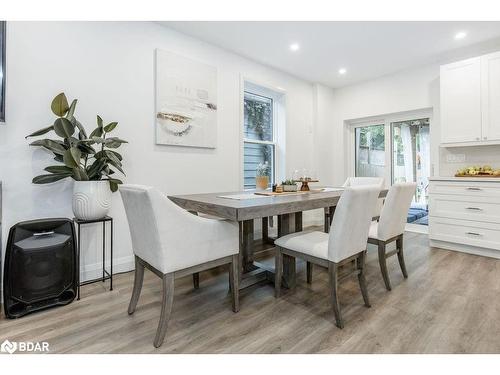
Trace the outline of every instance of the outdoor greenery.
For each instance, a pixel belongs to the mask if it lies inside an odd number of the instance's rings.
[[[266,125],[271,124],[272,112],[272,104],[258,100],[251,100],[247,98],[244,101],[244,115],[247,120],[247,124],[248,128],[254,130],[259,138],[259,140],[265,140]]]
[[[259,163],[259,164],[256,169],[256,176],[270,176],[270,173],[271,167],[268,162],[268,161],[263,162],[265,163]]]
[[[127,142],[117,137],[111,137],[107,135],[116,128],[118,123],[113,121],[105,126],[101,117],[97,115],[97,126],[88,136],[83,126],[74,116],[77,102],[76,98],[69,106],[65,93],[61,93],[52,100],[51,110],[57,117],[52,125],[34,132],[25,138],[37,137],[53,131],[60,139],[51,139],[47,138],[34,141],[29,145],[42,147],[54,154],[54,160],[61,164],[46,167],[45,171],[50,173],[34,177],[32,182],[36,184],[51,183],[69,177],[77,181],[90,181],[107,180],[113,193],[117,190],[122,181],[111,176],[115,174],[115,170],[125,174],[122,168],[122,156],[114,150],[118,148],[123,144]]]
[[[368,147],[373,150],[385,150],[385,132],[384,125],[376,125],[374,126],[369,126],[360,128],[360,137],[359,139],[360,143],[360,147]]]

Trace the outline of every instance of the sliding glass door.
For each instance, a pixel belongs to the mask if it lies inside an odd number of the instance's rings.
[[[355,148],[356,152],[355,163],[355,175],[362,177],[385,177],[385,128],[384,124],[379,124],[377,125],[369,125],[355,128]]]
[[[417,189],[407,219],[408,223],[427,225],[428,215],[428,186],[431,168],[430,157],[430,122],[428,117],[421,118],[415,117],[403,120],[394,116],[382,120],[354,125],[354,175],[360,177],[383,177],[387,185],[402,182],[417,182]]]
[[[426,225],[428,224],[428,189],[431,165],[430,162],[430,137],[429,118],[422,118],[405,121],[391,122],[392,155],[392,183],[405,182],[417,182],[417,188],[408,217],[408,222]]]

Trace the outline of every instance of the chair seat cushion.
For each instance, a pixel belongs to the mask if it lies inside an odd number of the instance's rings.
[[[275,245],[287,249],[306,254],[323,259],[328,259],[328,243],[329,235],[326,233],[318,231],[306,231],[304,232],[298,232],[281,237],[275,240]]]

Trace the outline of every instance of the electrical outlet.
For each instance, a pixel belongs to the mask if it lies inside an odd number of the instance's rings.
[[[466,155],[464,154],[448,154],[446,157],[446,161],[449,163],[464,163],[466,160]]]

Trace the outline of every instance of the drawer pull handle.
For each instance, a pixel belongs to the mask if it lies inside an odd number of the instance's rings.
[[[484,210],[482,208],[474,207],[468,207],[465,209],[470,210],[480,211]]]
[[[482,234],[473,232],[468,232],[465,234],[476,236],[482,236]]]
[[[468,187],[465,189],[475,191],[479,191],[483,190],[481,188],[473,187]]]

